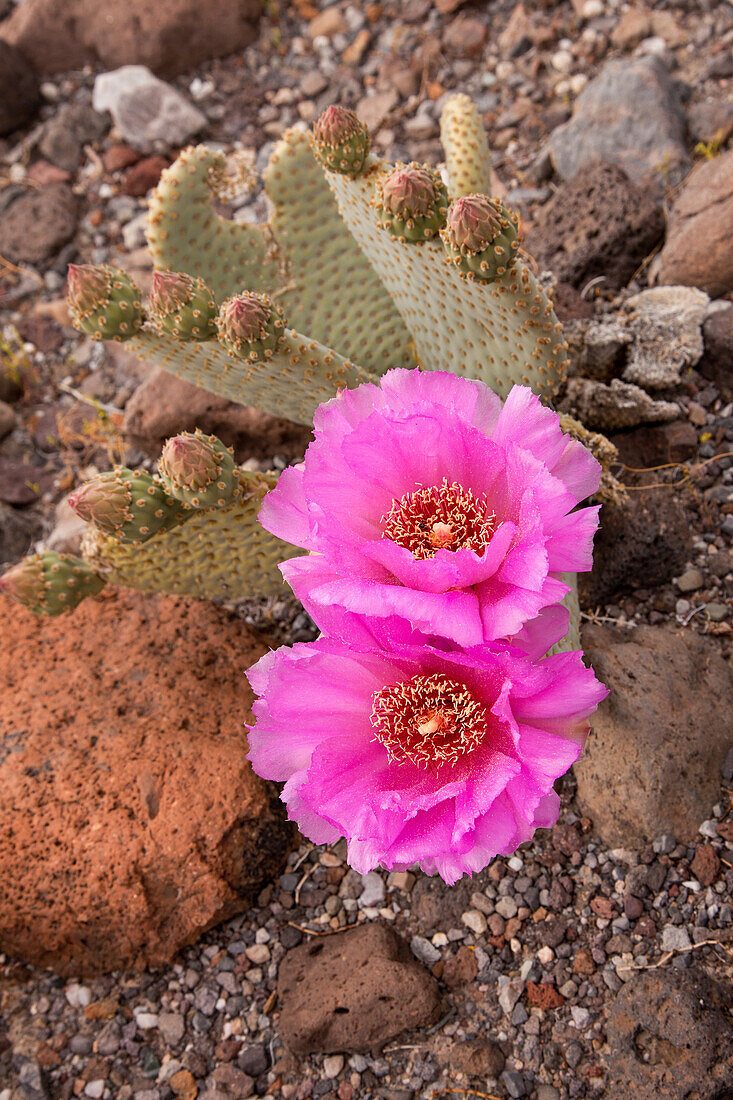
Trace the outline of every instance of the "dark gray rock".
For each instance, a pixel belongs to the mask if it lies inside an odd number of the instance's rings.
[[[44,126],[39,148],[43,156],[53,164],[73,174],[77,171],[81,162],[84,145],[98,141],[103,137],[109,127],[108,121],[85,103],[68,103],[62,105],[54,115]]]
[[[557,173],[568,180],[593,161],[601,160],[619,165],[634,182],[641,184],[651,178],[660,183],[674,185],[684,177],[690,166],[685,144],[686,124],[677,90],[664,65],[658,58],[646,57],[637,59],[615,59],[607,62],[597,77],[590,82],[577,99],[572,119],[552,132],[549,147]]]
[[[26,263],[40,266],[48,262],[73,236],[76,229],[78,213],[78,199],[66,184],[59,183],[21,193],[0,215],[0,254],[13,263]]]
[[[0,136],[10,133],[24,126],[34,118],[40,106],[41,98],[38,79],[31,65],[19,51],[4,41],[0,39]]]

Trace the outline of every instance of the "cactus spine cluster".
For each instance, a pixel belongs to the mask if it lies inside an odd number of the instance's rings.
[[[493,197],[488,145],[479,115],[465,95],[447,101],[441,121],[448,180],[428,164],[389,165],[370,154],[369,134],[352,110],[330,106],[317,121],[311,135],[294,128],[276,145],[264,178],[272,212],[266,225],[241,225],[218,217],[211,202],[225,184],[224,155],[202,146],[185,150],[162,177],[149,206],[148,241],[156,270],[147,307],[128,276],[110,267],[70,269],[69,303],[76,326],[96,338],[126,340],[137,355],[219,395],[307,424],[317,406],[344,387],[354,387],[400,365],[445,370],[483,380],[502,397],[519,382],[547,399],[556,393],[566,365],[566,345],[549,296],[521,255],[518,217]],[[218,598],[280,590],[276,563],[297,552],[267,535],[255,522],[260,499],[277,477],[241,471],[220,441],[196,431],[167,442],[156,475],[117,469],[81,487],[70,502],[91,524],[84,548],[90,591],[105,578],[140,587]],[[37,578],[48,567],[34,563],[20,579],[4,583],[36,610],[42,606]]]

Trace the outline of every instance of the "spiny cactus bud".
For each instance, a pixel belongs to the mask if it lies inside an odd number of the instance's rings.
[[[168,493],[194,508],[221,507],[230,502],[236,490],[238,482],[231,451],[214,436],[208,436],[197,429],[194,433],[182,433],[169,439],[164,446],[158,466],[160,477]]]
[[[48,551],[41,554],[32,555],[10,568],[0,579],[0,591],[38,615],[54,616],[66,611],[72,611],[85,597],[98,594],[107,582],[81,559],[74,556]]]
[[[143,318],[139,290],[127,274],[121,270],[108,266],[72,265],[68,268],[68,302],[74,326],[97,341],[102,339],[122,341],[134,336],[142,326]]]
[[[429,166],[411,163],[407,165],[399,164],[379,182],[374,202],[380,227],[385,228],[400,241],[418,242],[433,238],[445,223],[448,206],[448,192],[439,174]]]
[[[478,194],[460,197],[449,208],[445,227],[440,233],[449,259],[457,265],[463,274],[489,282],[504,274],[515,260],[519,247],[519,218],[517,214],[508,210],[500,201]]]
[[[84,484],[67,498],[68,504],[80,517],[107,534],[113,535],[123,542],[145,542],[159,531],[176,526],[186,518],[186,508],[181,502],[172,498],[163,486],[144,471],[134,471],[124,467],[115,467]]]
[[[333,105],[326,108],[313,125],[313,141],[316,155],[321,164],[331,171],[354,178],[360,174],[369,151],[370,145],[369,132],[354,111],[337,105]]]
[[[183,340],[204,341],[216,336],[216,323],[217,308],[212,292],[201,278],[194,278],[184,273],[154,271],[152,280],[150,302],[150,309],[157,326],[160,330]]]
[[[217,319],[217,324],[220,342],[232,354],[255,361],[271,357],[281,339],[285,325],[282,312],[266,295],[245,292],[227,299],[221,305]]]

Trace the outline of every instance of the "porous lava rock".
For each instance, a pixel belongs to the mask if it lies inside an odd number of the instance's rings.
[[[237,404],[176,377],[165,370],[156,367],[140,385],[126,405],[122,431],[126,438],[152,457],[158,457],[163,442],[171,436],[197,427],[210,434],[214,434],[229,446],[234,446],[237,457],[270,458],[278,453],[292,460],[301,457],[311,437],[311,432],[308,427],[275,417],[256,409]]]
[[[209,603],[109,589],[97,600],[86,600],[72,614],[44,620],[0,598],[0,637],[13,641],[0,647],[0,787],[4,796],[0,822],[0,951],[67,976],[163,965],[208,928],[246,908],[263,885],[279,873],[294,836],[273,788],[255,776],[246,758],[247,746],[242,727],[252,701],[243,670],[261,656],[266,646],[233,615]]]
[[[664,284],[680,284],[699,288],[714,298],[722,297],[733,290],[733,250],[730,243],[733,236],[733,149],[699,165],[693,170],[670,208],[666,241],[651,270],[652,280]]]
[[[20,51],[0,39],[0,136],[11,133],[30,122],[35,116],[41,104],[41,93],[38,79],[32,67]]]
[[[144,64],[157,73],[169,76],[192,69],[209,59],[237,52],[253,42],[262,8],[260,0],[207,0],[204,16],[200,4],[192,0],[127,0],[123,5],[110,0],[25,0],[1,26],[0,35],[27,57],[40,73],[47,74],[81,68],[87,64],[111,69],[128,64]]]
[[[582,608],[592,609],[609,601],[617,595],[638,588],[652,589],[666,583],[683,571],[692,549],[690,518],[681,500],[664,488],[644,489],[640,491],[631,491],[626,502],[616,505],[607,502],[602,508],[600,528],[594,541],[594,561],[591,573],[579,575],[579,595]]]
[[[575,767],[578,803],[606,844],[612,847],[638,847],[665,833],[688,843],[697,837],[699,824],[709,817],[719,796],[722,764],[733,739],[729,720],[733,701],[733,672],[708,640],[683,628],[639,626],[633,631],[596,624],[585,626],[582,638],[585,654],[600,680],[611,690],[592,719],[592,733],[587,742],[584,756]]]
[[[314,1052],[368,1052],[376,1049],[405,1030],[430,1025],[441,1011],[438,983],[413,956],[407,943],[388,926],[378,923],[370,923],[336,935],[316,939],[292,949],[281,962],[278,978],[278,993],[281,1009],[279,1026],[282,1039],[295,1055],[304,1055]]]
[[[610,1009],[606,1030],[610,1053],[606,1096],[610,1098],[633,1096],[635,1100],[728,1100],[733,1086],[733,1028],[727,1015],[733,991],[714,981],[704,972],[695,968],[686,970],[657,968],[635,976],[619,991]]]
[[[551,268],[560,280],[579,288],[597,276],[603,276],[602,289],[617,289],[625,286],[662,237],[665,225],[663,211],[649,190],[634,184],[618,165],[598,161],[584,167],[574,176],[560,185],[552,198],[539,211],[527,240],[527,248],[541,266]]]
[[[39,189],[22,191],[0,212],[0,254],[13,263],[20,264],[25,263],[38,266],[47,263],[72,238],[76,229],[78,213],[78,200],[69,186],[63,183],[53,183]]]

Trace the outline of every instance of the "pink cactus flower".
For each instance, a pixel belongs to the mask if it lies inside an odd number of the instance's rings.
[[[365,384],[324,404],[315,412],[315,437],[301,465],[287,469],[264,501],[258,518],[267,530],[311,553],[282,564],[282,573],[321,629],[333,632],[336,617],[379,619],[385,628],[401,623],[418,632],[470,647],[515,635],[545,608],[558,603],[569,589],[559,574],[590,570],[598,507],[576,507],[599,487],[600,466],[584,447],[560,431],[559,418],[525,387],[515,386],[504,403],[484,384],[448,373],[399,369],[388,372],[377,385]]]
[[[417,862],[426,873],[439,875],[450,884],[485,867],[496,854],[510,854],[539,828],[556,822],[560,804],[552,784],[579,758],[589,727],[587,719],[607,692],[575,652],[534,660],[509,645],[497,643],[466,651],[397,644],[393,650],[352,646],[324,637],[313,644],[299,644],[267,654],[247,674],[259,698],[253,707],[257,720],[249,735],[249,757],[258,775],[285,783],[283,797],[291,817],[307,837],[320,844],[347,837],[349,864],[363,874],[376,866],[401,870]]]

